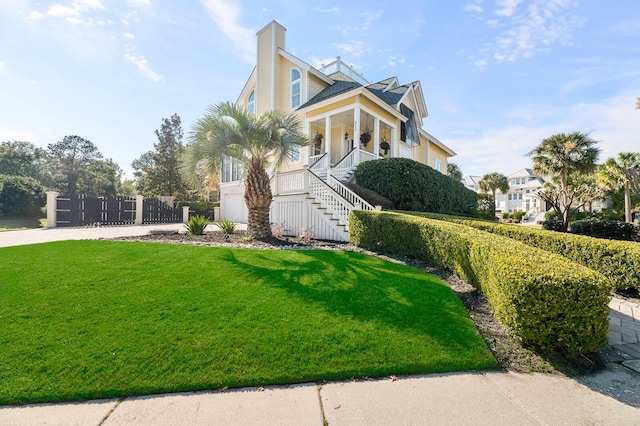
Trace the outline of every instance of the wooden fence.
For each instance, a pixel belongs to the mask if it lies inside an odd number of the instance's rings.
[[[101,225],[131,225],[136,223],[138,204],[138,199],[129,197],[97,197],[81,194],[65,194],[55,197],[55,226],[63,227]],[[183,223],[183,209],[171,207],[157,199],[146,199],[142,201],[141,223],[145,224],[162,223]]]

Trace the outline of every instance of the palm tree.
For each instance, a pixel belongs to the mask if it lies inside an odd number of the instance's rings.
[[[618,189],[624,186],[625,212],[625,222],[632,222],[631,205],[631,190],[640,197],[640,153],[635,153],[627,152],[625,153],[619,153],[617,158],[610,158],[598,169],[598,180],[606,189]]]
[[[204,165],[212,173],[218,173],[223,157],[232,157],[243,164],[245,188],[244,200],[248,209],[248,232],[256,238],[265,238],[272,236],[269,218],[269,211],[272,199],[270,180],[265,168],[271,160],[277,169],[286,159],[290,160],[300,147],[308,145],[310,141],[300,129],[300,123],[296,114],[279,111],[268,111],[257,117],[245,108],[229,102],[222,102],[209,108],[203,117],[193,125],[183,160],[183,170],[195,182],[197,167]]]
[[[495,204],[496,200],[496,191],[498,190],[503,193],[506,193],[509,189],[509,185],[507,177],[500,173],[496,172],[485,174],[482,178],[478,183],[480,191],[487,193],[491,191]]]
[[[454,163],[448,163],[447,166],[447,175],[457,181],[461,181],[463,177],[462,171],[458,165]]]

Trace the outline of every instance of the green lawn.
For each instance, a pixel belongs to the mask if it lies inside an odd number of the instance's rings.
[[[20,230],[36,228],[45,227],[46,225],[46,219],[22,218],[8,218],[2,217],[0,220],[0,232],[5,231]]]
[[[0,249],[0,404],[96,398],[165,392],[400,374],[482,369],[495,366],[495,361],[458,298],[445,284],[435,277],[407,267],[355,253],[324,251],[291,251],[232,249],[166,244],[105,241],[68,241]]]

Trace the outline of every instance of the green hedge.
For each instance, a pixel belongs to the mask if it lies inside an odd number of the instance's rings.
[[[628,223],[620,220],[596,219],[585,219],[575,221],[570,223],[570,233],[589,236],[597,238],[619,240],[634,241],[639,238],[638,227],[632,223]]]
[[[445,213],[474,214],[477,210],[478,195],[465,187],[462,183],[451,178],[426,165],[409,159],[399,158],[390,158],[376,161],[370,161],[359,164],[354,174],[357,184],[375,192],[388,199],[394,204],[394,209]]]
[[[612,286],[620,290],[635,288],[640,291],[640,243],[627,241],[605,240],[585,236],[562,233],[526,227],[500,224],[474,219],[453,216],[424,213],[413,213],[421,216],[453,222],[465,225],[518,240],[532,247],[536,247],[554,253],[559,254],[575,262],[579,263],[603,274],[612,282]]]
[[[553,350],[574,355],[598,350],[606,344],[608,329],[608,302],[611,288],[607,280],[600,274],[557,255],[524,245],[509,239],[458,224],[392,212],[353,211],[349,217],[349,234],[352,244],[369,249],[424,259],[441,267],[449,269],[476,287],[486,296],[496,315],[504,325],[522,339],[523,343],[546,350]]]

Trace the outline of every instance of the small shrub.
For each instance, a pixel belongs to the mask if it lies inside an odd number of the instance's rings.
[[[542,222],[542,226],[544,230],[554,231],[559,232],[565,232],[564,226],[564,222],[560,220],[552,219],[548,219],[550,220],[545,220]]]
[[[632,241],[636,240],[638,237],[638,227],[631,223],[617,220],[580,220],[570,223],[570,233],[589,236],[597,238]]]
[[[514,223],[517,223],[521,222],[526,213],[521,211],[515,211],[512,216],[515,220],[516,222]]]
[[[226,219],[221,219],[217,221],[216,220],[215,225],[225,234],[233,234],[235,231],[237,224],[234,222],[230,220]]]
[[[185,223],[185,227],[188,233],[192,235],[202,235],[205,229],[209,223],[209,219],[200,215],[196,215],[189,218],[187,222]]]
[[[284,223],[280,225],[273,223],[271,225],[271,230],[272,234],[275,238],[282,239],[284,236]]]
[[[502,219],[506,219],[505,220],[510,218],[510,213],[506,212],[503,212],[502,215]]]
[[[247,234],[242,237],[242,241],[246,242],[250,242],[254,241],[255,237],[254,238],[253,234]]]
[[[313,230],[302,227],[300,233],[298,237],[298,241],[302,244],[306,244],[305,245],[310,243],[314,236]]]

